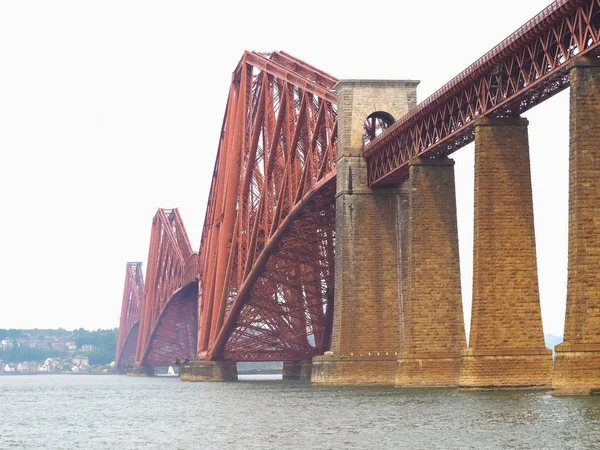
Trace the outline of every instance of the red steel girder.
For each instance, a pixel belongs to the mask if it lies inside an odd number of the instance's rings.
[[[328,178],[324,185],[317,190],[306,203],[299,204],[296,212],[292,212],[281,226],[276,244],[265,252],[268,257],[257,261],[254,271],[256,278],[250,286],[247,296],[224,348],[224,358],[238,361],[259,360],[299,360],[318,355],[329,349],[334,287],[334,254],[335,202],[335,178]],[[236,306],[232,301],[230,309]]]
[[[163,308],[157,319],[150,337],[146,350],[140,361],[140,366],[156,367],[173,365],[176,360],[194,359],[197,345],[198,307],[198,283],[191,283],[174,293]]]
[[[138,332],[139,328],[140,312],[144,294],[144,281],[141,262],[128,262],[126,268],[126,272],[119,329],[117,340],[115,363],[117,367],[125,367],[134,363]]]
[[[129,368],[135,366],[135,361],[136,349],[138,340],[139,328],[139,321],[137,321],[130,330],[126,337],[121,349],[119,359],[115,359],[116,363],[116,367],[123,368]]]
[[[331,297],[333,290],[333,223],[331,210],[334,200],[333,184],[337,151],[337,119],[333,87],[338,80],[283,52],[265,53],[245,52],[233,75],[215,166],[200,248],[198,265],[199,283],[199,316],[198,353],[201,358],[242,360],[301,359],[322,352],[327,345]],[[294,256],[279,251],[293,242]]]
[[[140,316],[140,324],[138,342],[136,350],[136,365],[144,365],[153,346],[153,339],[158,335],[165,337],[159,328],[161,324],[166,322],[162,321],[171,302],[178,292],[190,284],[196,284],[196,278],[193,272],[197,266],[197,257],[192,250],[187,233],[177,209],[159,209],[153,220],[143,301]],[[174,334],[170,339],[177,340]]]
[[[569,86],[568,63],[578,57],[585,55],[597,55],[600,48],[600,0],[557,0],[403,117],[363,149],[368,164],[369,182],[372,187],[394,185],[407,177],[408,162],[415,157],[431,157],[448,155],[474,140],[474,120],[481,116],[502,117],[517,116]]]

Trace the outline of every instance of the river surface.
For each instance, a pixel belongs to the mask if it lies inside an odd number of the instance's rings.
[[[248,376],[236,383],[190,383],[167,377],[139,378],[111,375],[98,376],[37,375],[33,376],[0,376],[0,449],[357,449],[481,449],[504,448],[527,449],[600,449],[600,397],[553,398],[548,392],[461,392],[454,390],[402,390],[390,388],[337,388],[313,386],[306,382],[283,382],[275,376]]]

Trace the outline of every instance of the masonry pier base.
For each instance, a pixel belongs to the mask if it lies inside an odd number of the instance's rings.
[[[462,356],[462,370],[459,382],[459,390],[547,390],[551,388],[552,365],[552,351],[548,349],[502,349],[484,350],[464,349]]]
[[[182,381],[237,381],[238,378],[236,361],[208,361],[198,360],[182,366],[180,370]]]
[[[126,373],[127,376],[146,377],[150,377],[154,376],[154,369],[153,367],[143,366],[134,366],[127,370]]]
[[[397,368],[397,356],[359,356],[355,357],[351,356],[341,358],[334,355],[326,355],[313,358],[311,382],[314,384],[329,385],[369,385],[394,386],[395,376]]]
[[[453,357],[447,353],[433,354],[429,354],[415,354],[410,357],[398,359],[398,369],[395,380],[395,386],[399,388],[437,388],[456,387],[458,383],[461,366],[461,356]]]
[[[311,378],[312,360],[299,360],[297,361],[284,361],[283,365],[282,376],[282,380],[310,380]]]
[[[600,395],[600,344],[566,344],[562,343],[555,347],[556,356],[554,364],[552,391],[552,395]]]

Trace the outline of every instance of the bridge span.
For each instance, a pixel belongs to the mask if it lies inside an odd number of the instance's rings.
[[[134,373],[148,373],[148,368],[180,361],[182,380],[237,380],[236,361],[284,361],[285,377],[304,377],[321,384],[380,384],[404,387],[459,387],[465,389],[551,389],[556,394],[600,393],[600,136],[600,0],[557,0],[422,103],[416,101],[417,80],[340,80],[284,52],[245,52],[233,73],[223,121],[199,252],[194,254],[177,210],[159,210],[153,221],[145,285],[138,265],[128,264],[117,353],[117,365],[135,365]],[[556,347],[556,358],[544,344],[539,297],[528,140],[528,121],[519,115],[569,86],[570,94],[569,233],[567,306],[564,342]],[[475,142],[473,297],[469,347],[466,343],[461,293],[453,161],[448,156],[470,142]]]

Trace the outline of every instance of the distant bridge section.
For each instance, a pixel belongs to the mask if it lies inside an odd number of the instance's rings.
[[[115,363],[117,367],[123,367],[132,366],[135,361],[135,355],[138,338],[140,311],[144,293],[144,281],[141,262],[129,262],[127,263],[120,321],[117,343]]]
[[[195,356],[198,315],[197,253],[193,252],[188,236],[179,213],[177,209],[159,209],[153,219],[143,304],[140,315],[140,328],[136,354],[136,367],[154,367],[171,365],[176,358],[185,359]]]

